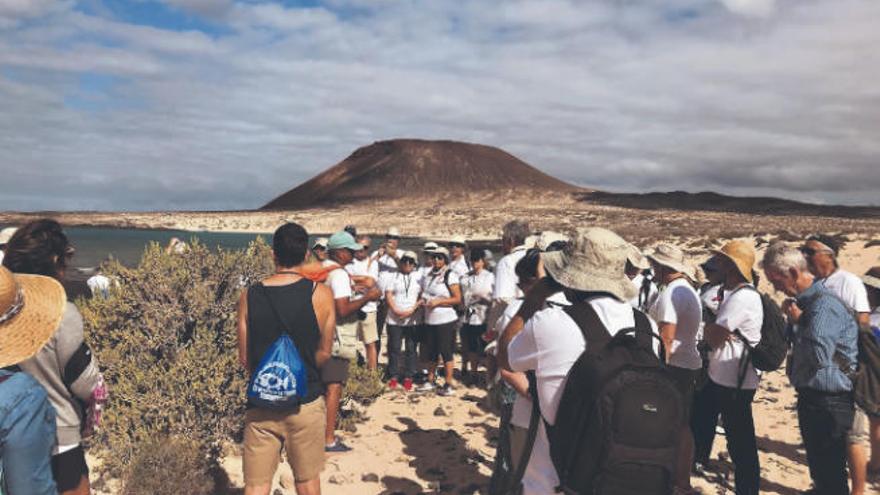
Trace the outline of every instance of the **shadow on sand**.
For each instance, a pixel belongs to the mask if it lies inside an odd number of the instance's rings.
[[[434,429],[422,429],[412,418],[401,417],[397,420],[407,428],[399,434],[404,447],[404,453],[415,458],[409,464],[415,469],[417,477],[425,484],[430,484],[433,492],[469,495],[477,493],[485,495],[489,479],[479,471],[479,464],[491,465],[491,460],[486,459],[479,453],[468,448],[466,440],[457,432],[452,430]],[[402,493],[420,493],[414,492],[402,491]]]

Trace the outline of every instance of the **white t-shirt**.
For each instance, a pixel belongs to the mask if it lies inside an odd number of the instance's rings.
[[[639,293],[639,294],[628,302],[633,308],[640,309],[639,300],[641,294],[642,286],[645,277],[641,272],[630,281]],[[651,280],[649,286],[647,299],[645,303],[645,308],[650,308],[655,301],[658,294],[658,289],[656,284]]]
[[[713,315],[717,314],[720,304],[719,292],[721,289],[721,284],[717,284],[701,289],[701,296],[702,306],[710,311]]]
[[[484,269],[478,274],[469,271],[466,275],[460,277],[460,281],[464,304],[466,310],[464,318],[465,323],[473,325],[480,325],[485,323],[489,305],[485,300],[491,300],[494,286],[494,275],[489,271]]]
[[[726,293],[717,313],[716,324],[731,331],[739,330],[751,346],[757,345],[761,338],[761,329],[763,321],[763,308],[761,298],[758,292],[749,288],[744,288]],[[737,388],[741,359],[745,348],[742,341],[735,337],[725,342],[720,348],[711,351],[709,355],[709,376],[716,384],[730,388]],[[759,374],[749,361],[742,388],[747,389],[756,389],[759,382]]]
[[[326,283],[330,288],[333,294],[333,299],[348,298],[352,298],[352,293],[351,280],[348,272],[344,269],[334,269],[328,273]],[[338,264],[330,260],[326,260],[321,264],[326,267],[339,266]]]
[[[104,275],[99,273],[89,278],[86,283],[94,297],[100,295],[104,297],[107,297],[111,284],[110,279]]]
[[[496,267],[495,274],[495,282],[493,292],[493,299],[505,299],[510,300],[523,296],[518,286],[518,278],[515,272],[516,264],[526,255],[526,250],[524,246],[520,246],[513,249],[511,253],[501,258]]]
[[[417,304],[419,295],[421,291],[421,276],[419,271],[413,271],[408,274],[398,273],[389,279],[388,283],[387,292],[391,292],[395,306],[401,310],[409,310]],[[412,326],[419,323],[419,317],[418,312],[407,318],[403,319],[399,319],[389,308],[387,316],[387,321],[389,325],[403,326]]]
[[[535,370],[540,407],[544,420],[553,425],[555,421],[560,400],[567,378],[567,373],[585,349],[585,342],[578,326],[561,307],[551,306],[538,312],[527,321],[522,331],[514,337],[508,348],[508,357],[512,370],[519,371]],[[543,424],[541,422],[539,431],[523,482],[525,495],[552,494],[559,481],[550,457],[549,446]],[[611,336],[621,330],[634,327],[635,323],[632,306],[608,296],[599,296],[588,301]],[[656,332],[656,325],[651,321],[652,330]]]
[[[378,283],[378,263],[367,258],[368,259],[361,260],[353,259],[352,262],[345,266],[345,270],[352,276],[368,276]],[[362,310],[366,313],[376,312],[378,308],[378,304],[375,300],[363,305]],[[357,300],[362,298],[363,294],[355,294],[351,300]],[[384,292],[384,288],[376,286],[383,292]]]
[[[449,268],[461,277],[465,276],[471,270],[464,255],[463,255],[458,258],[451,261],[449,265]]]
[[[866,289],[861,279],[856,275],[842,269],[838,269],[823,280],[825,287],[831,292],[838,297],[852,310],[858,313],[870,313],[870,308]]]
[[[697,348],[697,338],[702,320],[702,310],[700,298],[696,292],[686,279],[681,278],[673,281],[661,291],[650,309],[649,314],[658,324],[667,323],[676,325],[676,330],[670,353],[669,364],[676,367],[693,370],[702,368],[702,361]]]
[[[383,294],[383,298],[390,277],[399,272],[397,261],[391,256],[387,254],[380,256],[378,251],[374,251],[370,256],[369,259],[373,260],[373,264],[377,264],[378,275],[377,280],[379,289]],[[398,254],[401,252],[399,249]]]
[[[432,271],[429,275],[421,279],[422,293],[422,297],[426,302],[436,299],[445,299],[452,296],[446,284],[444,272],[435,275]],[[454,308],[447,306],[439,306],[431,309],[426,308],[425,323],[431,325],[440,325],[455,321],[458,317]],[[460,284],[459,278],[456,273],[449,271],[448,280],[448,286]]]

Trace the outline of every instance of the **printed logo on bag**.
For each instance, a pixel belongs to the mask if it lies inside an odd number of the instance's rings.
[[[263,398],[267,399],[282,396],[291,396],[296,394],[297,383],[297,379],[295,375],[285,363],[277,361],[273,361],[262,367],[253,384],[252,390]]]

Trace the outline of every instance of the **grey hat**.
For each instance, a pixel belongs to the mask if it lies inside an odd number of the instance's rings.
[[[545,271],[563,286],[575,290],[587,292],[605,292],[611,294],[621,301],[629,301],[638,295],[637,290],[624,272],[627,256],[631,251],[631,245],[615,233],[605,228],[579,228],[568,247],[562,251],[541,253]]]

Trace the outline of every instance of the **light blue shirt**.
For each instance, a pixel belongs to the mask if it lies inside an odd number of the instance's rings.
[[[55,445],[56,433],[55,413],[48,400],[46,391],[34,378],[23,372],[12,372],[0,369],[0,492],[4,495],[56,495],[57,492],[51,469],[51,456]]]
[[[792,353],[788,373],[792,385],[797,389],[809,389],[824,392],[835,393],[852,391],[852,382],[841,369],[840,362],[852,370],[856,368],[857,352],[858,325],[854,316],[843,302],[829,291],[820,281],[815,281],[813,285],[797,297],[797,303],[803,312],[791,335],[792,345]],[[835,361],[835,353],[839,357]]]

